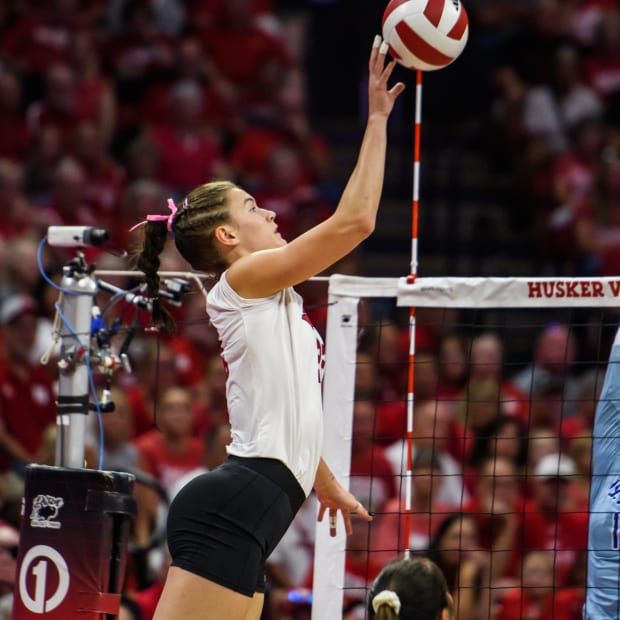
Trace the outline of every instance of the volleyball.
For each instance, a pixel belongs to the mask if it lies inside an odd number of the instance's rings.
[[[426,71],[431,71],[443,68],[453,62],[462,52],[467,42],[469,30],[468,16],[460,0],[391,0],[385,8],[382,23],[383,38],[389,46],[389,51],[393,58],[407,68]]]

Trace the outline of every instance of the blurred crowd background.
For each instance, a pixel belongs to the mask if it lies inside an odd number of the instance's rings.
[[[106,228],[111,242],[87,253],[99,269],[128,269],[140,235],[127,232],[148,213],[164,213],[168,196],[180,201],[189,189],[213,178],[230,178],[255,195],[260,205],[275,211],[282,236],[292,238],[331,213],[353,166],[366,115],[365,74],[371,40],[380,30],[383,0],[0,0],[0,319],[2,358],[0,365],[0,595],[9,618],[25,466],[32,462],[53,464],[57,349],[51,339],[57,290],[41,276],[36,256],[56,284],[72,251],[43,244],[49,225],[86,225]],[[460,620],[579,618],[583,599],[592,421],[610,338],[615,312],[528,316],[521,333],[513,328],[516,314],[474,332],[461,314],[420,310],[417,339],[412,536],[403,540],[402,472],[408,330],[395,309],[365,303],[360,320],[365,327],[358,354],[352,484],[378,514],[371,528],[358,523],[348,543],[346,619],[363,618],[364,587],[396,550],[408,547],[430,554],[444,570],[459,605]],[[462,56],[448,68],[424,75],[419,274],[424,275],[617,276],[620,265],[620,8],[615,0],[463,0],[470,19],[470,40]],[[146,473],[135,489],[140,511],[133,527],[122,620],[149,620],[159,594],[167,560],[163,535],[167,502],[187,478],[221,463],[230,434],[225,401],[225,377],[214,332],[205,319],[203,295],[192,291],[175,310],[179,330],[171,338],[151,334],[136,310],[99,302],[105,312],[137,331],[129,349],[134,372],[116,377],[111,391],[116,410],[103,416],[105,469]],[[358,251],[334,267],[335,272],[371,276],[404,276],[409,269],[415,73],[398,68],[394,75],[409,86],[392,116],[385,191],[376,233]],[[311,497],[269,564],[267,619],[307,618],[314,535],[314,505]],[[302,288],[317,327],[324,331],[324,291],[310,285]],[[88,464],[96,466],[100,437],[94,420],[87,444]],[[172,248],[162,256],[162,269],[187,271]],[[40,356],[49,350],[51,362],[43,367]],[[129,278],[114,283],[129,288],[136,284]]]

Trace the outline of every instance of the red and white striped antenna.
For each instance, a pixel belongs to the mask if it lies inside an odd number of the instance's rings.
[[[459,0],[389,0],[383,15],[382,24],[383,38],[388,43],[390,53],[402,66],[416,71],[415,120],[413,173],[413,189],[410,274],[407,281],[412,284],[418,276],[418,221],[421,155],[422,87],[422,72],[426,70],[437,70],[449,65],[461,54],[468,40],[469,26],[467,13]],[[411,529],[412,493],[411,487],[414,419],[414,386],[415,342],[416,322],[415,307],[411,306],[409,321],[409,350],[407,396],[406,461],[404,476],[405,490],[405,540],[409,541]],[[404,555],[409,558],[410,552],[407,544]]]
[[[411,532],[412,488],[411,490],[413,444],[415,383],[414,376],[416,322],[415,307],[411,305],[409,316],[409,347],[407,393],[406,444],[405,493],[405,541],[409,541]],[[414,142],[413,175],[412,219],[411,236],[411,257],[409,283],[413,283],[417,277],[418,263],[418,221],[420,189],[421,154],[422,89],[423,83],[421,70],[416,70]],[[410,551],[408,543],[404,552],[407,559],[410,555]]]

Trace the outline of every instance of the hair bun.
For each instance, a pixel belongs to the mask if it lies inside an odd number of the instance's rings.
[[[372,601],[372,605],[373,609],[376,613],[382,605],[387,605],[391,607],[395,612],[397,616],[399,615],[401,604],[400,600],[396,592],[389,590],[384,590],[375,595]]]

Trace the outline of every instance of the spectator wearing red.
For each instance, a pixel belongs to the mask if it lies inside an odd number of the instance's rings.
[[[545,397],[539,401],[543,407],[552,394],[557,401],[562,403],[562,410],[564,415],[571,415],[574,410],[574,405],[577,401],[576,397],[579,387],[579,382],[574,373],[574,365],[577,355],[577,342],[570,327],[553,321],[541,331],[536,340],[532,363],[511,378],[519,389],[528,395],[530,401],[535,400],[534,396]]]
[[[82,121],[89,120],[89,115],[93,111],[88,109],[80,99],[75,72],[69,64],[57,63],[50,66],[45,74],[45,84],[43,98],[31,102],[26,111],[29,130],[34,134],[40,131],[42,127],[53,126],[59,133],[64,149],[68,150],[70,146],[71,135]]]
[[[427,555],[444,573],[448,587],[454,599],[456,617],[460,620],[471,620],[490,617],[490,601],[489,590],[493,577],[493,564],[490,552],[482,547],[479,539],[480,533],[476,522],[471,515],[458,512],[446,516],[439,525],[431,541]]]
[[[554,615],[551,617],[565,620],[582,620],[586,594],[587,572],[587,564],[588,556],[587,552],[583,552],[579,556],[570,573],[567,587],[556,590],[554,598]]]
[[[383,567],[382,563],[375,558],[375,554],[369,548],[368,542],[369,538],[369,524],[353,513],[351,520],[352,533],[347,536],[346,542],[343,591],[344,590],[343,608],[348,609],[364,605],[366,592]],[[314,575],[312,570],[305,584],[307,588],[311,589]]]
[[[262,208],[275,211],[278,222],[278,230],[285,239],[293,239],[326,218],[333,209],[316,185],[306,183],[303,179],[301,157],[300,153],[289,145],[284,145],[275,148],[269,153],[263,181],[259,184],[254,193],[257,202]]]
[[[481,465],[476,487],[470,500],[463,505],[462,511],[475,519],[480,535],[481,547],[492,553],[492,561],[493,581],[515,575],[521,559],[520,541],[521,529],[520,515],[524,505],[518,470],[511,460],[500,455],[488,457]]]
[[[544,226],[547,246],[552,250],[563,273],[581,272],[584,268],[581,264],[582,257],[580,252],[575,252],[576,223],[581,216],[581,212],[590,201],[593,193],[603,144],[604,128],[598,118],[588,117],[580,120],[567,132],[569,142],[566,149],[556,157],[552,165],[550,174],[552,207],[546,216]]]
[[[290,56],[284,41],[272,33],[261,27],[255,18],[253,0],[228,0],[220,3],[212,19],[195,26],[198,39],[204,42],[206,51],[214,63],[221,77],[229,83],[236,93],[236,100],[241,101],[251,96],[256,89],[256,81],[261,67],[266,63],[274,60],[286,65],[290,65]]]
[[[22,166],[8,159],[0,159],[0,202],[3,206],[3,216],[0,222],[0,239],[6,242],[36,227],[37,213],[24,193],[24,178]]]
[[[516,416],[524,420],[528,413],[528,395],[517,387],[505,374],[504,346],[498,335],[492,332],[485,332],[473,337],[471,344],[469,372],[470,379],[477,380],[491,379],[499,382],[500,386],[500,412],[505,415]]]
[[[79,24],[79,15],[77,9],[77,0],[50,0],[49,2],[41,3],[37,9],[29,11],[23,19],[18,19],[3,36],[0,46],[0,55],[4,61],[25,76],[29,82],[37,81],[37,77],[46,72],[52,64],[67,62],[71,39]]]
[[[58,163],[53,175],[50,199],[40,210],[40,219],[47,225],[77,225],[98,226],[99,222],[93,205],[89,203],[87,195],[88,191],[88,180],[85,169],[77,159],[67,156]]]
[[[160,167],[158,177],[174,196],[183,196],[192,188],[212,179],[228,177],[227,170],[221,154],[220,139],[216,131],[204,125],[202,108],[203,98],[200,85],[193,81],[184,80],[176,83],[170,93],[171,116],[169,122],[152,128],[148,132],[148,136],[158,149]]]
[[[532,498],[527,500],[523,516],[523,550],[548,550],[553,554],[555,571],[555,581],[558,586],[566,585],[571,570],[580,554],[587,549],[588,515],[587,510],[579,511],[573,504],[573,495],[570,491],[572,479],[577,473],[575,463],[565,454],[558,453],[545,456],[538,463],[530,480],[532,487]]]
[[[204,442],[203,458],[203,462],[197,467],[188,471],[178,478],[169,490],[169,498],[171,502],[178,492],[195,477],[212,470],[224,463],[228,456],[228,446],[232,440],[230,423],[226,422],[222,422],[213,426],[199,438]]]
[[[441,475],[441,465],[432,448],[424,447],[417,450],[412,464],[411,489],[411,509],[407,513],[406,504],[407,490],[401,487],[399,495],[389,500],[371,525],[371,547],[376,561],[387,563],[405,549],[416,551],[426,550],[440,523],[446,515],[460,510],[460,505],[443,503],[435,499],[440,493],[445,480]],[[409,532],[408,539],[406,529],[408,513]]]
[[[439,346],[439,353],[438,357],[439,369],[439,378],[438,399],[454,400],[462,392],[466,385],[469,374],[469,359],[470,345],[461,333],[455,332],[450,332],[442,337]]]
[[[355,389],[357,393],[363,393],[374,399],[376,403],[376,416],[374,434],[374,441],[379,444],[387,446],[401,439],[406,433],[406,406],[402,399],[392,400],[383,393],[379,379],[376,357],[368,351],[362,350],[357,352],[356,360]]]
[[[151,430],[155,427],[158,410],[157,403],[161,395],[169,388],[179,384],[174,357],[172,352],[166,341],[144,336],[137,336],[132,342],[129,351],[129,355],[133,370],[132,374],[124,388],[133,414],[135,438]]]
[[[158,26],[153,9],[149,2],[140,0],[133,2],[126,2],[122,8],[120,30],[109,37],[104,53],[104,71],[112,75],[116,86],[117,108],[118,113],[116,138],[120,148],[138,131],[142,121],[140,114],[143,99],[148,87],[172,67],[174,43],[170,36],[161,30]]]
[[[570,489],[572,502],[577,511],[589,511],[589,501],[592,476],[592,446],[593,440],[591,435],[582,435],[574,437],[566,451],[568,455],[575,463],[577,471]]]
[[[34,461],[42,445],[44,433],[48,427],[56,425],[56,413],[55,396],[52,377],[44,366],[30,363],[30,353],[35,341],[38,309],[36,302],[31,297],[19,294],[7,298],[0,308],[0,323],[2,327],[3,355],[0,364],[0,469],[5,472],[10,468],[23,475],[24,466]]]
[[[143,180],[158,181],[158,174],[160,167],[160,159],[158,150],[155,144],[143,132],[134,140],[128,145],[124,158],[124,165],[126,174],[129,182],[139,181]]]
[[[25,187],[27,196],[34,204],[41,205],[49,201],[55,172],[58,165],[65,154],[61,134],[58,128],[51,125],[40,127],[34,135],[32,146],[25,164]]]
[[[95,452],[99,453],[100,443],[103,440],[103,464],[102,469],[114,471],[135,473],[138,469],[138,455],[136,447],[130,440],[133,435],[133,422],[131,409],[127,397],[122,389],[115,387],[111,389],[111,400],[114,404],[114,410],[101,415],[102,438],[99,434],[99,423],[93,416],[92,421],[92,446]]]
[[[520,587],[511,588],[501,594],[500,608],[496,620],[545,620],[556,617],[563,618],[565,616],[554,616],[553,610],[554,574],[553,557],[546,551],[530,551],[524,556],[520,573]]]
[[[307,103],[304,78],[299,69],[290,69],[274,95],[274,114],[269,120],[265,119],[259,124],[249,126],[242,133],[232,149],[230,156],[231,162],[237,174],[245,185],[252,188],[260,186],[267,176],[267,167],[270,153],[277,147],[289,146],[299,154],[301,167],[299,184],[319,184],[326,179],[329,168],[330,152],[326,140],[311,129],[306,109]]]
[[[117,107],[114,81],[102,72],[101,45],[92,31],[88,30],[79,30],[72,39],[69,54],[69,60],[75,76],[77,105],[82,117],[93,123],[106,146],[110,145],[116,128],[117,114]]]
[[[16,294],[22,294],[35,298],[38,293],[41,282],[41,278],[37,262],[37,253],[40,242],[40,237],[28,231],[9,240],[2,249],[4,254],[3,267],[3,278],[0,282],[0,298],[4,299]],[[51,252],[43,252],[43,262],[49,265],[49,259]],[[44,314],[41,307],[37,308],[39,314]],[[49,318],[49,313],[45,316]]]
[[[196,431],[200,434],[209,431],[212,427],[229,422],[229,417],[226,398],[226,371],[222,359],[218,353],[212,353],[207,356],[205,369],[205,381],[204,386],[206,393],[205,405],[200,425]]]
[[[274,56],[266,57],[258,66],[252,87],[244,95],[238,103],[239,116],[251,125],[257,125],[263,122],[269,122],[278,111],[277,94],[281,84],[286,80],[289,72],[294,65]]]
[[[562,448],[560,437],[555,429],[541,426],[535,427],[529,429],[528,438],[528,443],[527,464],[525,473],[527,477],[532,476],[539,462],[546,456],[561,452]],[[531,489],[527,487],[526,491],[527,495],[531,496]]]
[[[206,360],[215,355],[216,362],[221,365],[220,350],[220,343],[214,330],[207,329],[208,321],[205,317],[205,300],[203,295],[198,293],[185,296],[183,307],[183,318],[178,323],[178,334],[189,344],[192,351],[191,355],[192,377],[196,371],[203,376],[206,366]]]
[[[168,75],[150,85],[142,103],[141,117],[148,125],[159,125],[167,121],[171,112],[170,99],[170,93],[175,84],[181,81],[187,80],[195,82],[200,87],[202,99],[201,111],[205,122],[216,123],[221,126],[234,121],[235,102],[224,80],[221,79],[213,62],[205,52],[200,40],[192,36],[187,36],[180,40],[174,50],[174,63]]]
[[[440,463],[441,472],[436,479],[443,478],[443,482],[435,497],[436,501],[451,505],[460,505],[470,499],[463,482],[463,472],[460,465],[447,450],[453,417],[449,405],[444,402],[430,400],[417,403],[414,409],[414,423],[412,433],[412,463],[416,456],[417,450],[427,447],[432,449]],[[407,439],[403,439],[394,443],[387,448],[386,453],[396,474],[404,477],[407,467]]]
[[[147,214],[156,212],[160,205],[165,202],[168,196],[166,189],[156,179],[146,178],[140,178],[132,181],[127,187],[122,199],[122,206],[119,217],[114,228],[114,238],[119,245],[124,247],[131,242],[131,236],[129,230],[134,222],[145,218]]]
[[[374,442],[375,405],[373,401],[357,397],[353,406],[353,420],[350,474],[351,472],[350,489],[355,496],[363,499],[364,504],[370,506],[370,511],[380,511],[388,500],[395,496],[397,491],[395,473],[391,463],[386,456],[384,448]]]
[[[453,425],[453,431],[450,443],[450,451],[459,462],[467,463],[471,460],[473,447],[480,438],[488,434],[488,430],[494,425],[501,414],[500,399],[501,388],[497,379],[489,378],[483,379],[475,378],[469,380],[464,389],[455,400],[456,419]]]
[[[555,583],[553,560],[550,551],[530,551],[524,556],[520,587],[510,588],[500,595],[496,620],[546,620],[550,618],[561,620],[581,620],[585,598],[585,585],[586,553],[582,554],[575,565],[573,571],[575,578],[571,580],[570,587],[558,588]]]
[[[528,437],[526,427],[521,419],[515,416],[501,415],[485,429],[483,433],[477,436],[472,448],[468,461],[465,467],[465,481],[468,489],[473,492],[477,485],[480,468],[489,458],[494,458],[498,456],[509,459],[519,472],[523,472],[527,466],[528,444]]]
[[[137,81],[154,79],[157,74],[170,68],[172,63],[174,43],[171,38],[158,27],[156,16],[150,2],[139,0],[135,2],[126,2],[122,9],[120,17],[120,31],[110,37],[105,54],[105,60],[118,80],[122,83],[129,81],[137,85]]]
[[[364,328],[364,339],[360,346],[363,351],[368,353],[375,358],[377,375],[377,396],[383,402],[401,400],[407,385],[407,347],[403,339],[403,328],[389,319],[378,319],[368,318],[363,320],[362,324]],[[436,392],[430,395],[433,399],[437,396]]]
[[[84,197],[86,202],[93,207],[99,225],[109,229],[116,226],[121,216],[121,203],[126,187],[126,178],[123,168],[110,156],[105,143],[105,139],[100,126],[92,122],[84,122],[77,127],[73,134],[72,140],[73,154],[82,166],[87,178],[86,188]]]
[[[566,151],[559,155],[554,164],[552,174],[554,197],[559,209],[565,209],[571,219],[579,205],[591,195],[596,177],[599,162],[604,140],[604,126],[597,118],[589,117],[581,120],[572,128],[569,134],[571,139],[569,147]]]
[[[437,392],[439,380],[439,374],[437,354],[432,350],[429,349],[416,352],[414,363],[414,381],[416,396],[416,400],[424,401],[437,398]]]
[[[175,334],[168,343],[175,356],[175,364],[177,371],[180,384],[191,387],[199,383],[204,375],[206,359],[196,348],[189,339],[179,334]]]
[[[138,461],[141,469],[156,478],[168,492],[172,489],[176,482],[187,473],[203,465],[204,459],[204,444],[202,440],[192,436],[192,413],[191,396],[188,390],[176,385],[165,390],[162,394],[158,409],[157,427],[148,431],[135,441],[138,454]]]
[[[564,446],[571,446],[574,439],[583,436],[592,436],[596,407],[599,400],[605,373],[603,368],[591,368],[584,372],[579,378],[579,390],[577,394],[578,401],[576,410],[573,416],[562,419],[560,429],[562,442]]]
[[[188,15],[188,21],[200,27],[204,27],[209,24],[212,24],[215,18],[218,14],[225,0],[195,0],[187,7]],[[252,0],[251,7],[253,13],[257,18],[264,15],[269,16],[273,14],[273,0]]]

